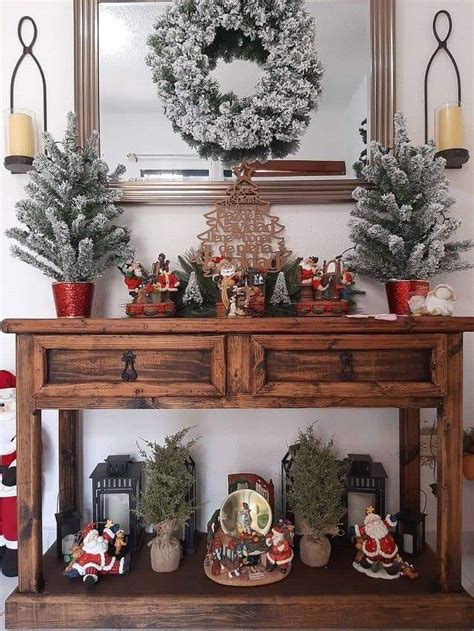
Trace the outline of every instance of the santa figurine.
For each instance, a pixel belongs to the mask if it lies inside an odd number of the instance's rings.
[[[270,547],[270,550],[266,553],[267,567],[267,571],[272,571],[277,567],[279,568],[282,574],[286,574],[292,561],[294,554],[290,542],[286,537],[286,532],[285,528],[278,526],[274,526],[271,531],[271,535],[266,538],[266,545]]]
[[[361,553],[353,563],[353,567],[360,572],[375,578],[394,579],[400,577],[400,565],[398,561],[398,548],[389,528],[395,526],[397,522],[396,518],[390,515],[383,519],[375,513],[373,507],[367,507],[363,526],[355,525],[354,529],[355,535],[358,540]],[[382,566],[383,571],[379,571]]]
[[[116,533],[120,530],[120,526],[108,520],[101,536],[93,523],[87,525],[83,531],[82,552],[71,566],[67,567],[63,574],[71,578],[75,578],[81,576],[83,581],[88,588],[92,587],[97,583],[99,575],[111,574],[112,575],[122,575],[128,573],[128,556],[124,556],[119,559],[109,554],[108,549],[109,545],[115,538]]]
[[[0,561],[2,572],[5,576],[14,577],[18,575],[17,511],[16,474],[17,470],[16,463],[16,392],[15,388],[16,382],[15,377],[11,372],[0,370],[0,377]]]

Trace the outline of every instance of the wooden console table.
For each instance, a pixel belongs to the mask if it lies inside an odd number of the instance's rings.
[[[474,330],[474,318],[401,318],[394,322],[330,317],[320,318],[141,320],[122,319],[58,320],[4,320],[3,332],[17,334],[19,587],[6,601],[7,628],[138,627],[348,627],[474,627],[474,601],[461,589],[462,334]],[[127,577],[103,577],[92,593],[85,593],[80,582],[69,582],[61,576],[63,565],[49,552],[43,558],[41,500],[42,494],[41,409],[59,409],[59,485],[62,506],[79,505],[77,424],[79,409],[124,408],[232,408],[396,407],[400,409],[400,507],[419,511],[420,477],[419,446],[420,407],[435,407],[438,411],[438,510],[436,555],[429,550],[417,560],[422,575],[419,580],[377,581],[357,574],[351,567],[352,557],[337,552],[327,569],[308,569],[297,562],[289,577],[277,585],[247,589],[217,586],[206,579],[202,570],[203,555],[184,559],[181,569],[171,575],[157,575],[150,570],[145,548]]]

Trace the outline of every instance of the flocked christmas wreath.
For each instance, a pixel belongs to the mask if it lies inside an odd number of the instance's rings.
[[[311,112],[317,107],[323,68],[316,54],[314,20],[304,9],[303,0],[177,0],[158,20],[148,42],[153,52],[147,57],[167,117],[186,142],[198,150],[200,156],[221,159],[227,164],[236,164],[243,160],[265,160],[270,157],[281,158],[295,151],[309,124]],[[239,98],[232,92],[222,93],[211,73],[220,57],[228,62],[238,58],[255,62],[262,68],[262,75],[252,96]]]

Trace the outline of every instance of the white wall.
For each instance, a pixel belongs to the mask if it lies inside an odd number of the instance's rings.
[[[84,456],[85,506],[90,506],[89,475],[96,463],[112,452],[136,453],[136,438],[159,439],[185,425],[196,425],[194,432],[202,437],[196,450],[203,507],[201,527],[225,494],[227,473],[249,469],[279,482],[279,463],[287,445],[294,441],[298,429],[317,418],[323,436],[334,435],[340,453],[367,451],[383,462],[389,475],[388,510],[398,510],[398,416],[395,410],[251,410],[129,411],[91,411],[84,414]],[[44,67],[49,89],[50,129],[58,136],[62,131],[66,113],[73,105],[72,0],[59,0],[55,2],[6,0],[1,3],[2,65],[2,109],[8,106],[8,85],[11,69],[21,51],[16,39],[16,24],[21,15],[30,14],[38,21],[39,35],[36,52]],[[430,23],[434,12],[446,6],[445,2],[425,0],[399,0],[397,45],[398,107],[407,114],[412,138],[416,141],[422,140],[422,81],[425,64],[434,46]],[[148,263],[164,250],[172,259],[195,242],[195,236],[204,226],[202,215],[208,208],[149,208],[127,207],[124,220],[131,226],[139,257]],[[335,255],[349,245],[346,228],[350,205],[277,207],[272,210],[286,223],[288,246],[299,254],[318,252],[323,256]],[[0,291],[1,317],[54,317],[49,280],[37,271],[9,257],[7,240],[0,236]],[[472,102],[473,94],[472,2],[451,0],[449,5],[454,21],[452,49],[458,61],[463,81],[466,110],[466,146],[473,148]],[[57,489],[57,467],[55,461],[56,430],[55,412],[44,414],[43,448],[45,468],[44,520],[46,528],[53,526]],[[473,165],[472,161],[460,171],[449,171],[458,212],[465,221],[459,236],[473,236]],[[95,315],[122,316],[127,294],[118,273],[112,272],[98,283]],[[1,231],[15,223],[13,203],[21,197],[26,178],[0,169],[2,200],[0,215]],[[473,271],[449,277],[459,296],[458,314],[474,313]],[[473,364],[473,336],[466,336],[465,381],[465,411],[466,425],[474,421]],[[33,104],[39,112],[38,81],[30,67],[23,77],[21,91],[25,106]],[[367,282],[368,294],[363,303],[366,312],[380,312],[386,309],[383,288]],[[0,367],[13,370],[15,366],[13,336],[1,335]],[[432,84],[437,93],[432,106],[445,98],[446,67],[441,63],[432,77]],[[465,483],[464,529],[473,530],[473,488]],[[435,528],[435,507],[431,496],[428,506],[430,529]],[[434,413],[427,411],[422,416],[431,422]],[[432,481],[428,469],[424,474],[426,485]]]

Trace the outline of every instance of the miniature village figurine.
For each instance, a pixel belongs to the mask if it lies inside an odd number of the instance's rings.
[[[131,317],[167,317],[174,316],[176,312],[175,302],[171,298],[178,290],[180,283],[178,276],[170,269],[170,262],[166,258],[165,254],[160,253],[158,259],[153,265],[151,274],[147,272],[141,263],[132,261],[120,268],[133,302],[126,305],[126,314]]]
[[[413,578],[419,577],[413,566],[404,562],[398,551],[398,547],[389,529],[397,524],[397,520],[394,516],[388,515],[383,519],[375,513],[373,507],[369,506],[366,510],[366,513],[363,526],[355,525],[354,529],[357,553],[352,566],[358,571],[374,578],[389,579],[396,579],[403,575]]]
[[[84,528],[80,555],[78,549],[73,554],[73,562],[68,565],[62,573],[71,579],[81,577],[86,587],[91,588],[97,583],[99,575],[122,575],[128,573],[129,563],[128,556],[124,556],[119,559],[110,555],[108,551],[109,543],[113,543],[117,532],[120,530],[120,526],[108,520],[101,536],[96,527],[91,523]]]

